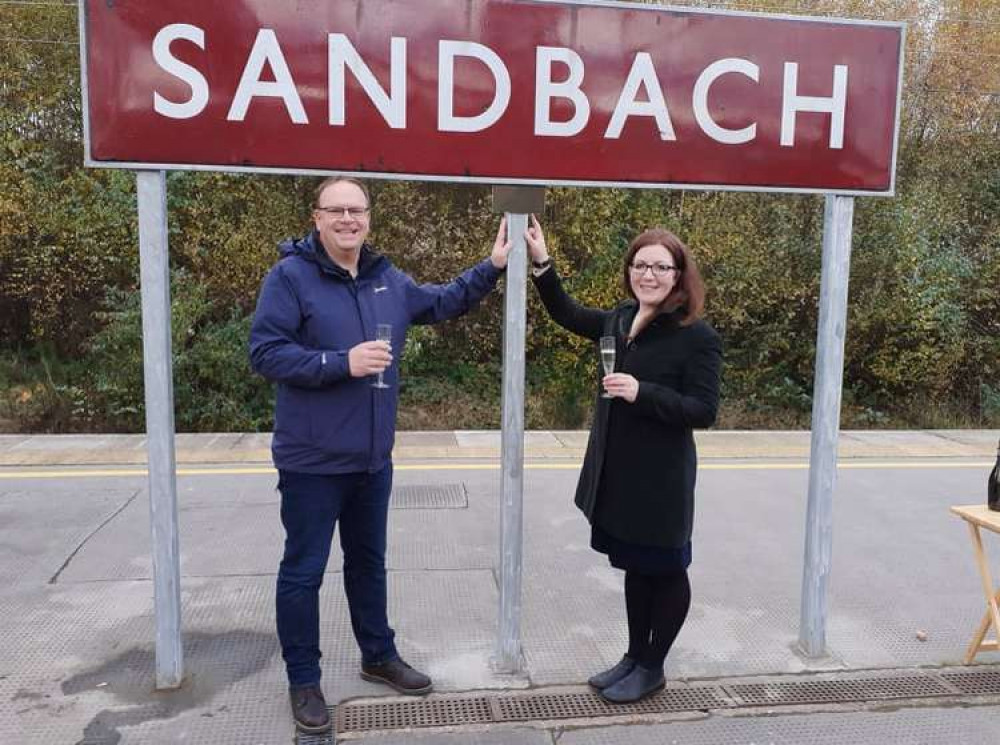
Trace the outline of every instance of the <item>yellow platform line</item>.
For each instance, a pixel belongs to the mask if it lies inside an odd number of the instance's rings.
[[[78,469],[71,467],[47,469],[19,470],[0,470],[0,480],[144,477],[148,475],[146,468],[122,469]],[[992,466],[991,462],[883,461],[841,461],[837,469],[846,470],[865,469],[876,470],[903,469],[983,469]],[[702,462],[699,466],[700,471],[757,470],[765,471],[800,470],[809,470],[809,462],[720,463]],[[223,467],[187,467],[177,468],[177,476],[218,476],[265,475],[277,473],[273,467],[267,466]],[[413,471],[497,471],[502,467],[497,463],[397,463],[393,469],[398,472]],[[581,462],[541,463],[525,463],[524,470],[579,470]]]

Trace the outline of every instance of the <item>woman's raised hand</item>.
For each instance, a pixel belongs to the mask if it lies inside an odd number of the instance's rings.
[[[530,223],[525,233],[526,240],[530,255],[531,260],[535,262],[542,262],[548,260],[548,253],[543,232],[541,226],[534,214],[530,215]]]

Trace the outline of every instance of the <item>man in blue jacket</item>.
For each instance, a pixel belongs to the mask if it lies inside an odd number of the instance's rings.
[[[318,598],[337,521],[344,555],[343,578],[353,631],[362,654],[361,676],[411,695],[431,691],[431,679],[406,664],[397,652],[388,620],[385,561],[387,514],[392,477],[391,458],[398,400],[398,367],[391,352],[403,349],[408,326],[455,318],[470,310],[494,287],[506,264],[510,246],[502,222],[491,255],[446,285],[419,285],[365,242],[370,226],[370,202],[367,190],[358,180],[333,176],[319,185],[313,216],[315,228],[306,238],[281,244],[282,257],[263,282],[250,335],[250,359],[254,370],[277,384],[272,454],[279,476],[282,521],[287,537],[277,579],[276,622],[288,677],[292,712],[298,729],[311,733],[326,731],[331,725],[321,687]],[[391,324],[391,343],[376,340],[376,325]],[[388,388],[372,387],[373,376],[381,373]]]

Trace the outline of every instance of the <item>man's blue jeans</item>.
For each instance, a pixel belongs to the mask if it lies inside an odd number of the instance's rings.
[[[318,684],[321,679],[319,637],[319,596],[336,524],[340,522],[340,539],[344,557],[343,578],[354,634],[362,654],[362,665],[378,664],[397,657],[393,631],[388,624],[385,558],[388,503],[392,485],[392,468],[391,463],[379,472],[335,475],[319,475],[280,471],[278,487],[281,494],[281,517],[286,533],[285,549],[278,573],[276,599],[277,630],[291,688]]]

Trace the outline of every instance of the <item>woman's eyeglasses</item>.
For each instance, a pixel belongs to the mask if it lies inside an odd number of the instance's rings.
[[[651,263],[647,263],[643,261],[637,261],[630,264],[630,269],[632,273],[640,277],[644,275],[647,270],[650,270],[655,277],[663,277],[674,271],[679,271],[677,267],[663,262]]]

